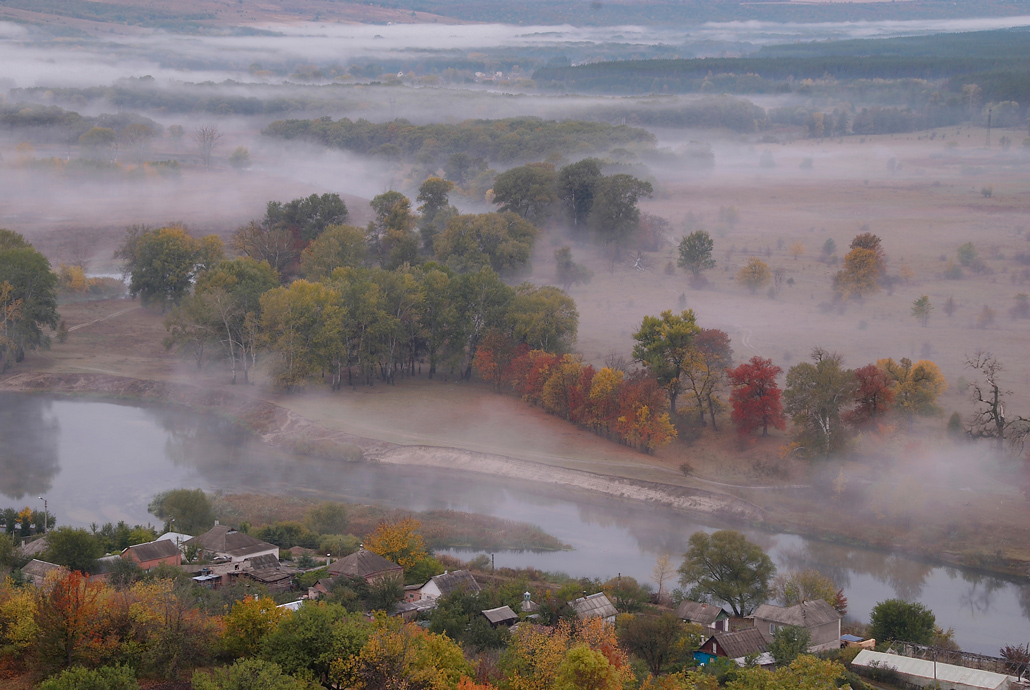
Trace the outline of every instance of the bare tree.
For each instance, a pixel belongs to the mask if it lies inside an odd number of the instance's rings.
[[[122,137],[133,151],[135,155],[136,160],[139,165],[143,164],[146,151],[150,141],[154,136],[154,131],[148,126],[144,124],[136,123],[127,126],[122,132]]]
[[[218,142],[222,137],[222,135],[215,126],[205,126],[200,128],[191,135],[197,146],[203,160],[205,167],[210,167],[211,157],[212,153]]]
[[[669,555],[662,553],[657,559],[652,571],[652,578],[658,585],[657,598],[660,604],[668,597],[664,590],[664,583],[676,572],[676,568],[672,562]]]
[[[974,414],[970,421],[968,432],[972,437],[993,439],[999,452],[1003,450],[1006,440],[1019,453],[1030,433],[1030,419],[1019,416],[1007,417],[1005,406],[1005,396],[1010,395],[1012,391],[1001,389],[1000,377],[1003,367],[990,352],[978,350],[973,356],[966,359],[966,366],[978,373],[978,377],[969,386],[970,396],[975,406]]]

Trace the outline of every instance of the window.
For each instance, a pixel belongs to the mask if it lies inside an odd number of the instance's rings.
[[[769,629],[770,634],[774,634],[776,630],[776,625],[770,622]]]

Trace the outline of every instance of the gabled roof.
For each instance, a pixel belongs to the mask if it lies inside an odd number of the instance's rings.
[[[105,575],[114,572],[122,557],[119,555],[113,555],[102,557],[97,559],[93,570],[93,575]]]
[[[617,616],[618,612],[603,592],[597,593],[568,602],[571,607],[576,611],[578,618],[584,620],[595,617],[607,618]]]
[[[867,650],[861,650],[852,663],[860,667],[871,667],[875,664],[881,669],[889,667],[901,676],[901,680],[917,683],[916,679],[920,679],[919,685],[927,685],[933,679],[945,686],[992,690],[1009,687],[1009,676],[988,671],[926,660]]]
[[[245,562],[249,564],[252,569],[256,570],[272,568],[276,569],[281,568],[281,564],[278,558],[273,554],[262,554],[262,555],[246,558]]]
[[[49,573],[53,571],[67,570],[62,566],[37,559],[33,559],[22,568],[22,574],[33,577],[44,577]]]
[[[766,642],[760,631],[755,628],[748,628],[734,632],[716,632],[701,647],[707,646],[709,641],[714,639],[718,646],[718,650],[733,660],[766,651]]]
[[[122,552],[123,554],[130,552],[139,562],[147,562],[180,555],[179,549],[174,541],[166,540],[158,540],[151,542],[130,546]]]
[[[766,604],[759,606],[752,616],[756,619],[768,620],[778,624],[799,627],[810,628],[841,620],[842,615],[825,601],[821,600],[806,601],[791,607],[783,607]]]
[[[705,603],[683,600],[676,611],[676,616],[681,619],[707,626],[715,622],[729,617],[729,615],[723,608]]]
[[[266,568],[244,571],[245,575],[259,582],[270,584],[291,578],[294,571],[287,570],[276,567]]]
[[[438,575],[430,579],[437,587],[440,591],[442,596],[445,596],[457,589],[462,588],[471,594],[477,593],[482,589],[473,577],[472,573],[466,570],[457,570]]]
[[[200,549],[219,554],[226,554],[233,557],[242,557],[248,554],[271,550],[277,548],[275,545],[262,541],[241,532],[233,530],[228,525],[215,525],[212,529],[186,542],[187,545],[195,545]]]
[[[338,560],[330,564],[328,571],[331,576],[361,577],[365,578],[394,571],[402,572],[401,566],[379,555],[365,549],[361,549],[356,552]]]
[[[31,541],[22,544],[20,548],[21,554],[26,557],[30,556],[34,558],[37,556],[42,555],[49,547],[47,536],[44,535]]]
[[[480,611],[492,624],[508,622],[517,620],[519,616],[508,606],[504,606],[496,608]]]

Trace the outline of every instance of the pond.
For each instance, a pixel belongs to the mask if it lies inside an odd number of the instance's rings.
[[[182,487],[228,492],[266,492],[314,496],[418,510],[450,508],[534,523],[575,548],[571,552],[496,552],[496,565],[531,566],[581,576],[608,578],[621,573],[649,582],[656,557],[666,552],[677,563],[692,532],[718,529],[729,525],[656,507],[625,502],[594,493],[470,474],[387,465],[319,460],[276,452],[227,420],[170,406],[150,406],[0,393],[0,505],[43,507],[38,497],[44,495],[59,524],[78,526],[121,520],[131,523],[157,522],[146,510],[156,492]],[[1002,645],[1030,641],[1030,585],[1022,580],[933,565],[897,554],[841,546],[790,534],[743,529],[772,556],[779,570],[814,568],[831,577],[848,596],[850,616],[863,621],[877,601],[892,597],[921,602],[933,610],[940,625],[955,628],[957,643],[965,650],[995,655]]]

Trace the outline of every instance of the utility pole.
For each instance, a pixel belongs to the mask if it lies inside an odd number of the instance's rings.
[[[991,137],[991,125],[992,111],[990,108],[988,111],[987,129],[986,142],[986,147],[990,149]]]
[[[44,502],[44,535],[48,534],[48,506],[47,501],[48,500],[41,496],[38,498]]]

